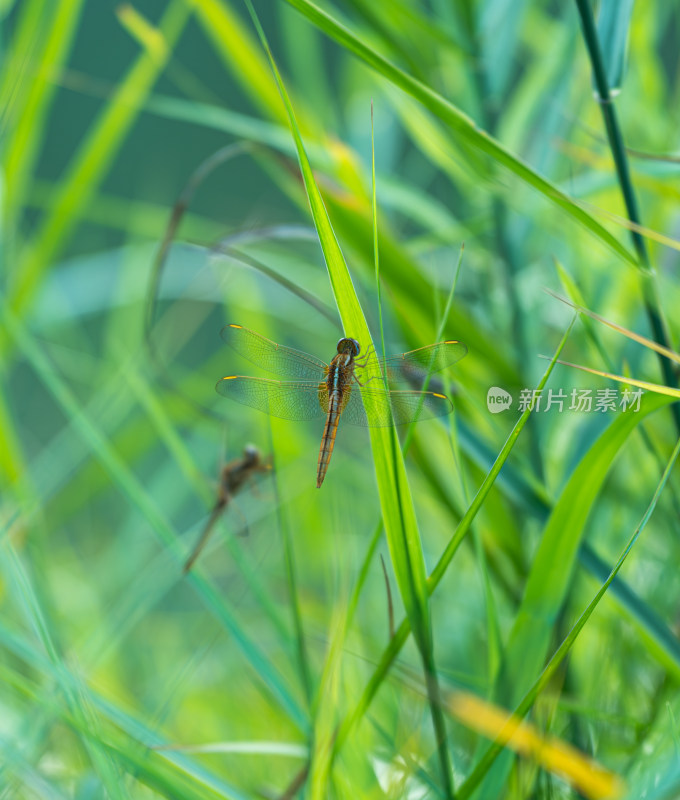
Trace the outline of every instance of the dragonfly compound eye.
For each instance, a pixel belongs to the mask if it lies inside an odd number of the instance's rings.
[[[350,338],[341,338],[337,345],[337,353],[349,353],[353,356],[357,356],[360,352],[360,346],[357,340]]]

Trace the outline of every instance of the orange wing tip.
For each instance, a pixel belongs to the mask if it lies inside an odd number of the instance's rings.
[[[243,327],[237,324],[230,324],[226,327],[241,329]]]
[[[448,399],[445,395],[438,393],[433,392],[432,394],[437,398]]]

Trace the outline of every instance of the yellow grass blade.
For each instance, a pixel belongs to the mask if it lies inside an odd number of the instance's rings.
[[[175,0],[168,4],[158,26],[158,34],[165,42],[165,56],[150,51],[145,47],[122,80],[113,95],[83,137],[82,143],[67,166],[55,200],[36,231],[10,289],[11,306],[19,314],[28,305],[39,288],[44,275],[75,228],[83,211],[87,206],[113,162],[167,60],[168,55],[179,38],[191,13],[191,4]]]
[[[580,370],[586,372],[613,380],[621,383],[628,384],[659,394],[675,397],[680,399],[680,390],[663,385],[643,381],[598,370],[558,359],[557,363],[572,367]],[[549,357],[541,355],[541,359]]]
[[[617,225],[651,240],[675,250],[680,250],[680,241],[643,225],[634,222],[585,201],[572,198],[574,204],[595,216],[603,217]]]
[[[167,54],[167,44],[161,32],[151,24],[131,4],[127,3],[117,8],[116,13],[119,21],[132,37],[145,47],[147,51],[156,56],[159,61],[163,61]]]
[[[604,324],[632,340],[658,353],[667,357],[673,361],[680,364],[680,355],[650,339],[627,329],[565,298],[560,296],[548,289],[544,290],[556,299],[568,305],[580,313],[582,313]]]
[[[545,769],[561,776],[586,797],[598,800],[618,798],[624,794],[625,786],[620,777],[606,769],[570,745],[555,737],[545,736],[533,725],[470,693],[464,692],[452,692],[444,699],[451,714],[468,728],[497,741],[522,756],[532,758]]]

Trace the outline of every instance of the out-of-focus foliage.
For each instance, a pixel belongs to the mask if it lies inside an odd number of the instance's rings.
[[[560,359],[653,384],[676,380],[650,349],[585,316],[577,319],[545,287],[642,336],[677,341],[680,300],[676,248],[678,185],[678,10],[667,4],[406,0],[280,0],[249,5],[238,0],[177,0],[113,5],[90,0],[2,2],[1,129],[2,150],[0,461],[1,798],[510,797],[674,797],[678,790],[680,643],[677,636],[680,481],[669,460],[680,432],[668,397],[645,396],[638,411],[621,409],[625,386],[545,360],[563,346]],[[233,322],[329,361],[341,334],[365,338],[364,320],[377,347],[400,353],[442,338],[465,341],[469,355],[429,386],[454,398],[453,416],[416,425],[401,458],[386,437],[341,424],[325,484],[314,488],[321,426],[273,419],[217,396],[213,385],[227,373],[265,374],[224,347],[218,330]],[[225,508],[206,550],[188,576],[182,569],[216,502],[220,467],[250,444],[273,456],[273,471],[256,475]],[[616,96],[604,125],[591,80],[594,50]],[[629,223],[633,195],[648,236],[645,259]],[[591,411],[573,409],[573,390],[591,391]],[[543,376],[547,382],[535,410],[520,413]],[[628,556],[606,592],[591,604],[623,552]],[[371,103],[375,127],[375,214],[372,200]],[[510,743],[499,709],[517,713]],[[463,242],[464,250],[450,313],[445,314]],[[491,414],[504,391],[512,396],[512,408]],[[376,289],[374,227],[377,231],[380,293]]]

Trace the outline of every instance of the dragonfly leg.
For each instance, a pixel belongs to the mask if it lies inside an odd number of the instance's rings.
[[[383,379],[381,375],[377,376],[373,376],[369,378],[362,382],[359,379],[356,375],[353,375],[354,379],[359,385],[363,387],[365,386],[372,381],[377,380],[381,380]]]
[[[354,360],[355,365],[361,368],[365,367],[368,363],[369,359],[375,355],[375,349],[372,345],[364,356],[363,360]]]

